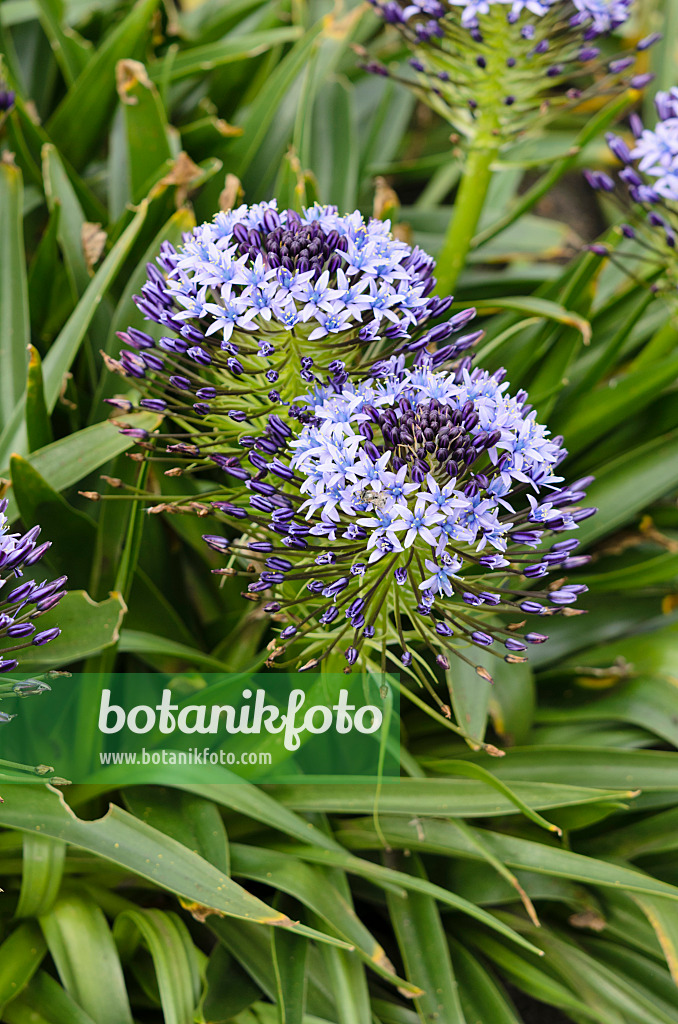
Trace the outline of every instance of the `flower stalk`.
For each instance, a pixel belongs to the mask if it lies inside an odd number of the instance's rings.
[[[501,142],[500,136],[489,131],[477,136],[469,151],[456,198],[453,213],[448,226],[438,261],[438,289],[440,294],[451,294],[454,290],[473,243],[492,179],[492,166],[498,154]]]

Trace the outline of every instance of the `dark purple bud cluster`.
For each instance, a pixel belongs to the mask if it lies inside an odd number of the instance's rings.
[[[348,241],[335,230],[326,234],[318,223],[304,223],[296,211],[287,211],[287,225],[282,227],[278,213],[271,210],[265,215],[262,226],[257,230],[248,228],[241,224],[235,224],[233,232],[240,256],[247,256],[254,261],[259,254],[264,257],[268,266],[303,273],[311,270],[316,281],[326,268],[332,276],[341,265],[340,252],[346,251]]]

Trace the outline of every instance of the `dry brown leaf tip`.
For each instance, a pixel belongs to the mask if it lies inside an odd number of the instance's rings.
[[[81,229],[81,243],[88,271],[92,273],[95,265],[99,260],[103,252],[107,239],[107,234],[102,228],[101,223],[83,222]]]
[[[144,64],[138,61],[130,59],[122,59],[116,63],[116,87],[120,101],[126,105],[136,105],[140,102],[138,96],[132,95],[132,89],[138,84],[151,91],[153,85],[148,75]]]

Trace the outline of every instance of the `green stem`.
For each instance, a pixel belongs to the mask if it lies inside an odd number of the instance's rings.
[[[480,132],[470,151],[455,201],[454,209],[437,263],[438,281],[437,292],[443,296],[453,292],[460,274],[465,265],[482,212],[492,178],[492,165],[499,149],[500,139],[490,132]]]

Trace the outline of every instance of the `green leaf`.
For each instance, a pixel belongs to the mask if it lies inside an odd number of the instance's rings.
[[[221,943],[217,942],[212,950],[205,973],[205,983],[198,1013],[197,1020],[217,1024],[228,1024],[241,1012],[261,997],[261,989],[251,978]]]
[[[298,40],[301,34],[301,29],[297,27],[271,29],[247,34],[235,34],[208,45],[191,47],[175,55],[167,67],[164,60],[155,61],[149,67],[150,77],[157,82],[166,77],[172,82],[193,76],[200,76],[224,65],[249,59],[282,44]]]
[[[58,209],[60,213],[58,220],[58,239],[71,283],[74,297],[78,297],[84,293],[91,279],[86,263],[82,241],[82,229],[86,219],[80,202],[56,146],[50,143],[42,146],[42,166],[44,186],[49,210],[52,214]]]
[[[58,238],[61,209],[57,205],[52,213],[31,260],[28,278],[28,291],[31,328],[34,335],[41,338],[50,336],[50,316],[52,308],[60,301],[70,302],[69,291],[62,286],[67,283],[66,272],[60,261]],[[68,316],[69,308],[63,316]],[[59,326],[64,322],[60,319]]]
[[[72,586],[85,585],[89,578],[96,531],[95,525],[89,517],[70,506],[60,494],[47,484],[31,463],[19,456],[13,456],[10,461],[10,471],[14,496],[24,525],[28,528],[38,525],[49,528],[49,539],[53,546],[47,554],[47,559],[60,573],[68,575]]]
[[[103,297],[119,272],[143,224],[148,206],[144,200],[132,221],[123,233],[86,289],[85,293],[51,347],[43,363],[44,391],[48,411],[52,412],[60,395],[65,375],[69,370]],[[23,452],[25,445],[23,426],[24,409],[22,403],[16,406],[0,437],[0,465],[4,462],[13,451]]]
[[[308,940],[302,937],[297,936],[291,931],[280,929],[271,929],[272,954],[277,988],[277,1000],[279,1024],[303,1024],[305,1016],[306,998],[306,979]]]
[[[249,818],[262,823],[306,844],[313,844],[323,849],[337,851],[341,850],[336,841],[304,818],[298,816],[261,788],[252,784],[239,781],[237,785],[209,785],[191,784],[183,785],[177,788],[202,796]]]
[[[23,837],[23,866],[19,899],[16,911],[16,917],[38,917],[51,909],[59,891],[63,875],[66,847],[64,843],[52,838],[27,833]]]
[[[577,313],[569,310],[553,301],[535,296],[503,297],[493,300],[481,300],[474,303],[475,307],[480,311],[490,312],[499,309],[514,310],[521,313],[542,318],[575,328],[580,334],[584,344],[589,344],[591,337],[591,326],[588,320]]]
[[[227,835],[221,815],[213,802],[196,795],[158,786],[135,786],[125,791],[124,798],[128,809],[138,817],[172,838],[198,853],[211,864],[230,876],[230,859]]]
[[[95,821],[79,820],[65,802],[61,793],[48,787],[21,786],[5,791],[5,802],[0,808],[0,824],[27,832],[36,832],[57,838],[115,863],[188,901],[227,915],[263,924],[293,927],[300,933],[324,942],[345,946],[342,942],[293,922],[246,891],[194,852],[114,805],[110,806],[105,816]]]
[[[0,269],[0,367],[0,424],[6,422],[24,391],[28,361],[27,350],[30,339],[27,280],[25,263],[22,214],[23,208],[23,183],[20,169],[10,162],[0,161],[0,250],[2,254],[2,265]]]
[[[458,723],[468,735],[480,741],[484,740],[492,684],[479,676],[474,666],[469,665],[456,658],[454,663],[445,675],[455,717]]]
[[[6,1008],[4,1018],[8,1024],[97,1024],[50,975],[43,971],[39,971],[22,994]]]
[[[301,859],[321,864],[335,866],[350,874],[354,874],[374,883],[387,892],[392,891],[399,893],[409,891],[420,893],[467,915],[535,953],[540,953],[539,949],[530,943],[526,945],[524,939],[475,903],[425,879],[376,864],[372,861],[352,855],[344,850],[323,850],[313,847],[293,847],[292,852]],[[474,847],[478,852],[477,842]]]
[[[70,28],[63,28],[62,23],[63,3],[58,0],[37,0],[41,23],[50,41],[51,46],[68,86],[72,85],[75,80],[84,69],[91,56],[92,44]]]
[[[175,155],[171,142],[170,131],[165,112],[156,87],[149,78],[143,64],[128,60],[118,63],[118,92],[122,106],[127,140],[127,167],[129,179],[129,194],[132,202],[137,203],[146,195],[151,185],[157,180],[166,164]]]
[[[498,776],[509,781],[557,782],[566,777],[570,784],[585,787],[634,790],[641,789],[645,792],[667,792],[678,791],[678,761],[672,753],[658,751],[599,749],[571,746],[547,747],[527,746],[512,749],[509,756],[499,759],[480,754],[472,756]],[[444,770],[445,760],[425,760],[426,767],[432,770]]]
[[[245,116],[241,121],[244,135],[230,144],[228,148],[229,166],[232,172],[241,177],[250,165],[275,118],[278,107],[278,99],[290,89],[302,70],[323,28],[322,22],[317,22],[298,42],[270,76],[265,85],[248,108]]]
[[[30,344],[28,348],[29,355],[28,375],[26,389],[26,405],[25,414],[28,451],[33,452],[51,443],[53,439],[51,424],[45,401],[41,359],[37,349]]]
[[[578,854],[552,846],[481,829],[478,833],[491,852],[511,868],[525,870],[577,880],[585,884],[622,889],[634,893],[665,896],[678,901],[678,889],[641,872]],[[482,859],[481,854],[452,821],[438,821],[431,819],[406,822],[401,818],[380,816],[380,830],[384,836],[377,836],[372,821],[365,819],[352,822],[338,833],[338,838],[351,847],[366,848],[381,848],[384,838],[396,848],[426,850],[448,856],[459,856],[475,860]]]
[[[193,1024],[195,1007],[199,996],[199,980],[197,959],[192,941],[184,923],[176,914],[154,909],[127,910],[117,916],[114,927],[114,937],[122,951],[123,961],[134,950],[138,935],[142,938],[152,957],[160,996],[165,1024]]]
[[[409,892],[404,898],[388,892],[387,899],[389,912],[408,979],[423,988],[424,993],[415,998],[415,1005],[422,1020],[444,1020],[450,1024],[467,1024],[460,1001],[458,988],[439,912],[435,900],[420,893]],[[422,862],[416,857],[409,860],[410,870],[420,877],[426,877]],[[404,869],[404,857],[399,860],[400,871]]]
[[[39,919],[51,955],[65,989],[85,1011],[99,1024],[133,1024],[123,971],[112,935],[103,912],[92,900],[75,895],[68,895],[60,898],[49,912]]]
[[[553,431],[564,434],[569,453],[576,453],[595,441],[627,418],[629,409],[639,412],[649,404],[667,387],[674,383],[678,373],[678,356],[673,356],[635,371],[621,378],[612,377],[603,389],[585,393],[569,401],[564,414],[554,418]]]
[[[133,446],[134,440],[119,433],[113,422],[104,421],[67,436],[31,454],[26,460],[39,474],[54,491],[62,491],[72,486],[117,455]],[[151,432],[158,424],[161,418],[154,414],[143,413],[130,416],[125,421]],[[18,505],[10,491],[7,516],[11,523],[19,517]]]
[[[669,1003],[659,995],[656,975],[663,973],[652,963],[653,988],[649,988],[629,971],[628,964],[629,960],[635,965],[643,962],[646,958],[619,950],[624,966],[621,970],[613,968],[602,962],[600,957],[590,955],[572,942],[552,934],[544,934],[544,944],[548,952],[549,963],[586,1002],[593,1009],[602,1013],[605,1021],[618,1020],[620,1024],[632,1021],[636,1024],[672,1024],[678,1007],[678,997],[671,983],[663,987],[670,989]],[[602,940],[596,940],[595,947],[606,945]]]
[[[358,181],[358,153],[356,143],[355,115],[352,91],[343,80],[331,80],[324,85],[315,98],[312,114],[312,132],[309,159],[302,161],[312,168],[317,179],[320,194],[325,201],[334,203],[341,209],[351,210],[356,206]]]
[[[89,284],[81,300],[61,332],[52,345],[44,361],[45,392],[48,409],[52,411],[59,396],[64,375],[69,369],[94,315],[104,296],[119,272],[143,225],[147,210],[147,202],[143,201],[133,219],[113,247],[96,274]]]
[[[46,953],[46,946],[37,924],[33,922],[25,922],[14,929],[0,946],[0,1015],[8,1004],[23,990],[39,967]]]
[[[641,676],[619,686],[614,692],[600,696],[595,700],[572,707],[542,710],[538,717],[539,721],[552,722],[565,721],[569,723],[603,720],[622,721],[638,725],[678,746],[678,691],[673,681],[649,676]]]
[[[417,988],[397,977],[383,949],[356,915],[349,901],[345,900],[321,868],[315,868],[287,854],[271,850],[263,850],[234,844],[232,848],[232,868],[234,875],[268,885],[274,878],[276,888],[293,896],[311,910],[345,941],[355,948],[368,965],[389,982],[413,993]]]
[[[511,788],[510,794],[493,792],[486,775],[482,781],[435,779],[399,779],[396,784],[383,786],[378,796],[378,813],[391,814],[431,816],[485,817],[491,815],[516,813],[517,808],[525,814],[525,808],[545,810],[551,808],[569,806],[629,795],[628,791],[598,790],[567,785],[532,782],[516,782]],[[338,782],[329,787],[304,784],[279,786],[277,792],[279,801],[297,811],[321,811],[339,813],[370,813],[375,809],[376,791],[373,785]]]
[[[484,936],[479,936],[477,944],[484,956],[495,962],[507,979],[517,988],[539,1001],[572,1013],[574,1019],[580,1019],[584,1021],[594,1021],[598,1024],[623,1024],[619,1018],[606,1016],[588,1004],[561,981],[553,977],[549,970],[550,965],[538,965],[508,949],[492,938],[486,940]]]
[[[127,609],[120,596],[114,594],[106,600],[97,604],[83,590],[74,590],[67,593],[55,608],[41,615],[39,621],[40,631],[57,626],[62,630],[60,636],[43,646],[31,646],[21,652],[20,665],[22,673],[37,673],[73,663],[100,652],[116,642],[121,622]]]
[[[372,1024],[369,996],[362,963],[342,950],[323,945],[321,953],[335,1003],[337,1024]]]
[[[270,938],[261,928],[240,921],[213,918],[208,921],[210,929],[263,993],[274,1003],[277,990]],[[325,1018],[336,1024],[336,997],[330,986],[329,978],[318,948],[311,945],[308,949],[307,970],[307,1012]],[[277,1008],[271,1005],[273,1017],[269,1024],[279,1024]],[[226,1005],[232,1005],[233,999],[229,999]],[[363,964],[356,960],[361,970]]]
[[[152,15],[159,0],[139,0],[128,14],[110,33],[86,66],[48,121],[47,130],[51,138],[56,140],[69,161],[77,168],[82,168],[93,155],[106,128],[116,100],[115,70],[118,60],[135,57],[140,51],[151,29]]]
[[[212,671],[224,671],[226,667],[224,663],[204,652],[164,637],[129,629],[124,629],[121,635],[119,648],[121,652],[135,654],[139,656],[159,656],[171,658],[177,658],[190,664]]]
[[[448,934],[447,939],[454,962],[460,993],[461,1003],[467,1019],[474,1022],[490,1021],[494,1024],[521,1024],[506,994],[476,958],[472,955],[464,944]]]
[[[629,522],[641,511],[657,499],[672,492],[678,485],[678,460],[667,456],[678,439],[678,431],[645,443],[613,460],[597,472],[596,479],[587,492],[587,504],[599,509],[598,514],[580,524],[577,537],[583,548]]]
[[[674,984],[678,985],[678,918],[672,905],[666,900],[658,897],[641,896],[637,895],[633,897],[645,914],[653,928],[663,950]]]

